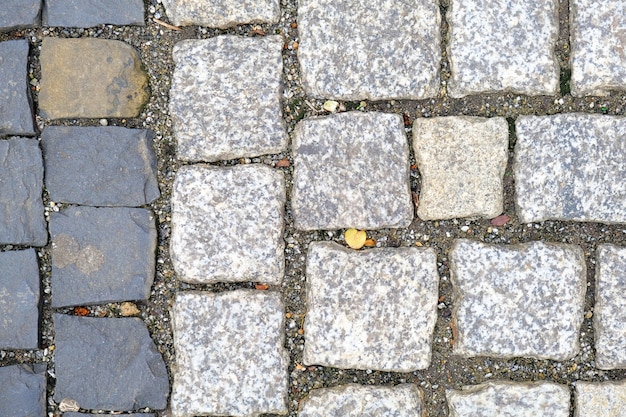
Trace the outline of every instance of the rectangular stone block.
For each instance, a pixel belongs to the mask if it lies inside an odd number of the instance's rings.
[[[39,22],[39,15],[41,4],[41,0],[2,0],[2,7],[0,7],[0,32],[25,27],[31,27],[37,25]]]
[[[390,227],[408,227],[413,219],[413,206],[410,193],[409,170],[409,152],[401,116],[395,114],[377,113],[347,112],[324,117],[309,118],[298,123],[293,134],[294,175],[292,195],[292,206],[295,228],[302,230],[354,228],[365,229],[374,229]]]
[[[601,382],[591,382],[577,381],[575,384],[575,412],[574,417],[622,417],[626,416],[626,381]]]
[[[41,363],[33,365],[24,364],[0,367],[0,415],[10,417],[41,417],[46,416],[46,364]]]
[[[266,413],[287,414],[287,399],[289,355],[284,348],[284,331],[285,309],[279,293],[250,290],[237,290],[220,293],[196,292],[179,292],[171,313],[176,353],[176,363],[171,401],[172,417],[191,417],[199,415],[215,415],[239,417],[255,417]]]
[[[595,304],[593,320],[595,336],[596,362],[596,367],[602,369],[626,369],[626,263],[626,248],[605,244],[598,246],[596,261],[596,281]]]
[[[580,349],[579,334],[583,319],[586,288],[586,270],[583,251],[579,246],[552,243],[534,242],[518,245],[490,245],[475,241],[459,239],[455,243],[450,251],[450,267],[454,301],[453,316],[456,331],[453,353],[468,357],[481,356],[491,356],[503,358],[528,357],[541,359],[566,360],[575,356]]]
[[[88,28],[104,24],[121,25],[139,25],[144,26],[144,2],[140,0],[46,0],[44,4],[43,15],[43,24],[47,26],[71,27]]]
[[[437,0],[378,0],[374,8],[370,3],[357,0],[300,0],[298,7],[298,31],[300,39],[298,55],[302,76],[303,88],[308,94],[318,98],[330,98],[338,100],[350,100],[421,99],[434,97],[438,94],[441,51],[440,46],[440,21],[439,6]]]
[[[462,217],[473,217],[494,218],[503,212],[503,180],[508,158],[508,124],[504,118],[454,117],[420,118],[416,119],[413,125],[413,146],[417,163],[421,176],[421,186],[417,215],[424,220],[448,219]]]
[[[307,312],[304,326],[306,338],[303,356],[304,364],[329,366],[347,369],[369,369],[399,372],[408,372],[429,367],[431,359],[431,345],[437,314],[438,281],[436,254],[433,249],[405,248],[389,248],[355,251],[330,242],[314,242],[310,246],[307,258],[306,276]]]
[[[0,43],[0,98],[0,136],[11,135],[35,135],[34,120],[31,108],[30,86],[28,80],[28,65],[29,43],[25,40],[11,40]],[[0,9],[4,9],[3,5]]]
[[[273,284],[280,284],[284,271],[284,245],[283,234],[285,195],[286,194],[283,173],[263,165],[255,164],[224,168],[205,165],[188,165],[179,169],[173,186],[171,254],[173,265],[181,280],[194,283],[257,281]]]
[[[513,169],[515,177],[517,213],[521,222],[538,222],[552,219],[561,220],[590,221],[606,223],[626,223],[626,146],[626,118],[601,115],[572,113],[549,116],[520,116],[516,122],[517,139]]]
[[[448,93],[453,99],[473,94],[509,91],[520,94],[535,95],[556,95],[559,88],[559,65],[554,55],[559,29],[558,0],[527,0],[520,2],[512,2],[508,0],[452,0],[447,15],[447,21],[450,26],[449,33],[448,55],[451,69],[451,77],[448,84]]]
[[[265,23],[273,24],[278,22],[280,18],[280,5],[279,0],[163,0],[169,18],[176,25],[196,25],[214,27],[222,29],[242,24]]]

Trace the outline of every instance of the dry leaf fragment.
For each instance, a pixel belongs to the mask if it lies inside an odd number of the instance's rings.
[[[265,284],[255,284],[255,288],[262,291],[267,290],[269,287],[269,285]]]
[[[300,371],[304,371],[306,369],[303,365],[296,363],[296,369]]]
[[[303,335],[304,333],[304,329],[302,328],[300,328],[297,333],[300,335]]]
[[[158,24],[172,30],[179,31],[182,29],[178,27],[165,22],[160,20],[156,18],[153,18],[153,21]]]
[[[88,309],[84,307],[75,307],[73,310],[74,314],[75,314],[78,316],[86,316],[90,313],[89,309]]]
[[[285,158],[276,162],[275,167],[289,167],[290,165],[290,161],[286,158]]]
[[[359,249],[363,247],[367,239],[366,231],[360,231],[352,228],[345,231],[344,236],[345,240],[349,247],[353,249]]]
[[[266,33],[263,29],[259,28],[254,28],[251,32],[256,35],[263,36],[267,35],[266,34]]]
[[[123,302],[120,306],[120,314],[125,317],[133,316],[137,315],[141,312],[140,311],[134,303],[130,302]]]
[[[510,221],[510,217],[508,215],[504,214],[499,216],[498,216],[491,220],[491,224],[494,226],[503,226]]]
[[[412,192],[412,198],[415,208],[418,208],[419,206],[419,197],[417,193],[416,192]]]
[[[369,238],[371,239],[366,239],[364,246],[369,247],[375,247],[376,245],[376,241],[377,240]]]

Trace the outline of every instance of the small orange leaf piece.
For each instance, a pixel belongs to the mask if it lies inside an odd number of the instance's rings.
[[[353,228],[346,230],[344,236],[345,240],[349,247],[353,249],[358,249],[362,248],[365,244],[367,237],[366,232],[361,230],[357,230]]]
[[[275,167],[289,167],[290,165],[290,161],[286,158],[285,158],[276,162]]]
[[[262,290],[263,291],[268,289],[269,287],[269,285],[265,284],[255,284],[255,288],[258,290]]]
[[[371,239],[366,239],[364,246],[369,247],[375,247],[376,245],[376,241],[377,240],[369,238]]]
[[[304,371],[306,369],[303,365],[296,363],[296,369],[300,371]]]
[[[303,335],[304,333],[304,329],[302,328],[300,328],[297,333],[300,335]]]
[[[90,312],[87,308],[83,307],[75,307],[73,310],[76,315],[79,316],[87,316]]]

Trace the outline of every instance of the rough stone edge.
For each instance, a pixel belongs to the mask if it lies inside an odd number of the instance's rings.
[[[498,244],[486,243],[469,239],[456,239],[449,250],[449,258],[450,280],[452,287],[452,294],[453,304],[451,318],[453,349],[452,355],[470,358],[473,357],[491,357],[505,359],[511,359],[521,357],[515,355],[473,354],[469,354],[460,350],[459,345],[462,338],[459,332],[456,317],[463,299],[457,281],[457,276],[456,253],[458,246],[465,242],[470,242],[487,247],[505,248],[511,250],[522,251],[530,247],[540,244],[556,248],[568,249],[572,251],[572,254],[578,257],[581,264],[581,280],[585,285],[581,286],[582,290],[578,295],[580,300],[580,305],[584,306],[585,298],[587,291],[587,267],[584,252],[580,246],[572,244],[536,241],[514,244]],[[563,361],[571,359],[579,353],[581,348],[579,337],[575,339],[573,350],[568,356],[554,356],[544,355],[522,356],[532,359]],[[580,333],[584,319],[583,311],[585,307],[581,307],[581,313],[578,320],[578,336]]]
[[[25,48],[25,53],[24,60],[26,64],[23,80],[26,91],[24,93],[26,97],[30,116],[29,131],[25,131],[21,132],[17,131],[3,131],[0,128],[0,138],[8,139],[12,137],[21,137],[32,138],[37,135],[38,128],[36,125],[34,107],[34,100],[30,89],[30,85],[28,82],[28,69],[29,63],[28,63],[31,50],[29,41],[25,39],[15,39],[4,41],[1,43],[9,42],[20,43],[25,46],[20,47]],[[37,26],[35,24],[31,26],[25,26],[21,25],[10,29],[6,29],[7,31],[24,28],[25,29],[31,28]],[[40,19],[41,9],[36,19]],[[5,29],[1,28],[0,27],[0,35]],[[1,98],[4,100],[7,98],[3,97]]]
[[[280,2],[277,0],[278,7],[274,15],[271,20],[257,19],[253,19],[249,21],[241,22],[232,19],[228,20],[224,19],[224,23],[219,23],[213,26],[209,20],[210,19],[188,20],[183,18],[183,13],[176,13],[177,8],[174,4],[177,0],[164,0],[163,2],[166,13],[172,23],[177,26],[203,26],[220,29],[228,29],[238,25],[259,24],[266,24],[273,25],[278,23],[281,17],[281,11]]]

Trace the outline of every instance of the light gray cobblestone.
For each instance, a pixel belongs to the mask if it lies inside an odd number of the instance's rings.
[[[226,28],[240,24],[263,23],[276,23],[280,17],[280,5],[279,0],[163,0],[169,17],[175,25],[196,25],[222,28]]]
[[[574,417],[622,417],[626,416],[626,381],[604,382],[589,382],[579,381],[575,383],[575,412]]]

